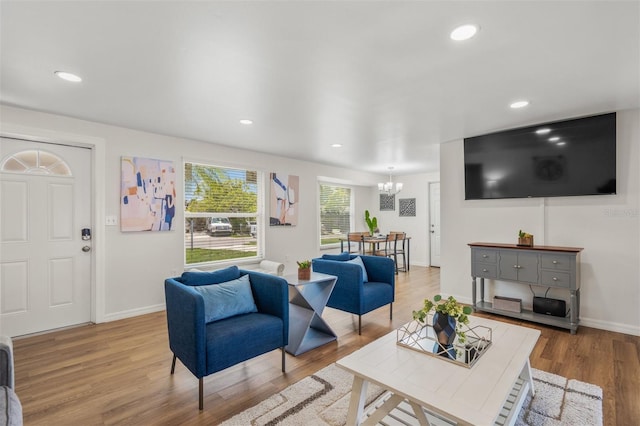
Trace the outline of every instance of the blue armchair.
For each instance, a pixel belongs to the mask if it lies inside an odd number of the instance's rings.
[[[278,348],[282,350],[282,371],[285,372],[285,355],[284,348],[288,342],[289,310],[287,281],[281,277],[231,267],[213,272],[186,272],[179,277],[165,279],[165,296],[170,350],[174,353],[170,374],[174,374],[177,357],[199,380],[199,409],[203,410],[203,377]],[[238,288],[243,288],[243,295],[254,303],[248,313],[234,312],[238,305],[235,300],[219,301],[234,294],[235,290],[225,291],[226,296],[217,293],[213,299],[208,291],[218,291],[239,281],[243,283]],[[219,319],[210,319],[212,310],[216,312]],[[250,291],[246,284],[245,276],[249,277]]]
[[[356,256],[345,252],[339,255],[325,255],[321,258],[312,259],[313,271],[337,276],[336,284],[327,304],[330,307],[358,315],[358,331],[361,335],[361,316],[382,306],[390,304],[390,319],[392,319],[392,304],[395,298],[395,272],[394,261],[388,257],[371,256]],[[350,261],[356,258],[360,257],[366,271],[366,279],[361,266]]]

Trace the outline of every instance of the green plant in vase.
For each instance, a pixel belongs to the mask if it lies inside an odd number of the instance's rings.
[[[376,217],[372,217],[370,216],[370,212],[367,210],[365,210],[365,221],[369,229],[370,234],[372,237],[378,228],[377,219]]]
[[[296,262],[298,266],[298,279],[304,280],[308,280],[310,279],[312,263],[310,260],[305,260],[301,261]]]
[[[529,246],[533,246],[533,235],[529,233],[519,230],[518,235],[518,245]]]
[[[297,261],[297,264],[300,269],[306,269],[311,268],[312,264],[310,260],[306,260],[302,261]]]
[[[432,300],[428,299],[424,299],[424,304],[422,309],[412,312],[413,319],[425,325],[429,313],[434,310],[433,322],[433,326],[438,342],[435,346],[434,351],[442,356],[454,359],[457,351],[453,349],[453,343],[457,334],[459,343],[464,344],[466,340],[466,335],[462,325],[466,325],[470,322],[468,317],[472,312],[471,307],[460,304],[452,295],[443,300],[441,295],[436,295]]]

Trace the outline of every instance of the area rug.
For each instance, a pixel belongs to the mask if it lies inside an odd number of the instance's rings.
[[[265,426],[270,425],[293,426],[340,426],[345,425],[353,378],[351,374],[333,364],[292,385],[252,407],[224,422],[222,426]],[[532,368],[536,389],[535,398],[527,397],[516,422],[517,425],[545,426],[566,425],[602,425],[602,389],[594,385],[566,378]],[[384,390],[374,385],[368,386],[367,405],[373,403],[384,394]],[[411,424],[410,422],[404,423],[386,419],[380,424]]]

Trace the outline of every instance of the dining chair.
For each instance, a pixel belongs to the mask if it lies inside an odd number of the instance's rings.
[[[393,238],[391,234],[387,234],[383,242],[376,243],[373,250],[372,250],[371,254],[377,256],[389,257],[393,250]]]
[[[397,231],[391,231],[388,236],[389,244],[390,248],[389,248],[387,256],[392,257],[395,263],[396,267],[396,275],[400,271],[406,272],[407,270],[405,244],[406,246],[406,233]],[[398,267],[398,256],[402,256],[402,267]]]
[[[361,232],[354,232],[348,233],[347,240],[347,251],[350,253],[358,253],[363,255],[365,250],[365,246],[364,239],[365,233]],[[355,243],[356,249],[352,249],[352,243]]]

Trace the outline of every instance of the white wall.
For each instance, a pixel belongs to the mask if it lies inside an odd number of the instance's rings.
[[[100,142],[95,166],[98,170],[96,196],[98,212],[94,212],[94,243],[99,248],[93,253],[97,260],[95,320],[101,322],[163,309],[164,305],[163,279],[183,271],[184,219],[182,211],[176,211],[174,232],[121,233],[118,226],[104,226],[104,217],[109,214],[119,217],[120,201],[120,156],[135,156],[172,160],[177,167],[178,191],[183,185],[182,160],[198,160],[215,164],[254,168],[265,173],[265,188],[268,192],[268,172],[286,173],[300,176],[299,226],[295,227],[265,227],[265,257],[286,263],[285,273],[294,273],[295,261],[319,256],[318,207],[318,176],[326,177],[343,183],[355,185],[355,211],[363,213],[376,191],[375,184],[385,176],[307,162],[195,141],[138,131],[11,107],[0,106],[0,132],[20,128],[25,129],[25,133],[59,135],[55,139]],[[411,247],[419,253],[424,242],[414,241]],[[183,198],[181,193],[175,203],[183,206]],[[426,214],[427,209],[421,207],[418,214]],[[361,229],[365,229],[363,218]]]
[[[617,118],[617,195],[526,199],[464,201],[464,173],[463,142],[460,140],[442,144],[440,152],[442,238],[441,289],[443,293],[455,295],[460,301],[471,302],[470,251],[467,243],[474,242],[516,243],[518,229],[522,229],[534,235],[536,245],[584,247],[581,257],[581,325],[640,335],[640,211],[639,207],[640,179],[640,110],[618,112]],[[492,289],[502,295],[519,297],[531,308],[531,294],[528,287],[516,284],[498,283]],[[562,292],[550,292],[548,296],[562,298]]]
[[[318,256],[317,199],[317,176],[338,177],[342,182],[365,186],[356,187],[356,201],[370,199],[370,190],[381,177],[373,174],[310,163],[195,141],[165,136],[21,109],[2,106],[0,118],[3,130],[24,128],[37,134],[57,134],[71,140],[104,140],[104,158],[96,160],[104,164],[104,176],[96,178],[102,183],[98,189],[105,204],[97,203],[102,212],[95,212],[94,235],[103,242],[104,252],[95,254],[96,258],[104,261],[103,269],[104,294],[98,294],[97,321],[114,319],[160,309],[164,306],[164,279],[183,271],[184,219],[182,212],[176,212],[174,232],[120,232],[119,226],[104,226],[104,215],[120,216],[120,156],[140,156],[174,161],[178,172],[177,188],[181,189],[183,178],[182,161],[195,159],[216,164],[253,168],[265,172],[265,189],[267,189],[268,172],[286,173],[300,176],[300,214],[298,227],[266,228],[265,258],[286,262],[286,270],[293,272],[296,260]],[[372,206],[356,205],[357,210],[363,210]],[[183,205],[182,193],[175,204]]]
[[[405,231],[411,238],[411,247],[410,259],[411,265],[429,266],[430,262],[429,227],[429,183],[439,181],[439,172],[398,176],[394,176],[394,182],[403,182],[403,189],[396,197],[394,211],[379,211],[379,193],[377,188],[372,189],[368,208],[373,216],[377,217],[381,233],[385,234],[391,231]],[[416,217],[399,217],[399,202],[400,198],[416,198]],[[362,212],[362,231],[368,230],[364,221],[364,212]]]

